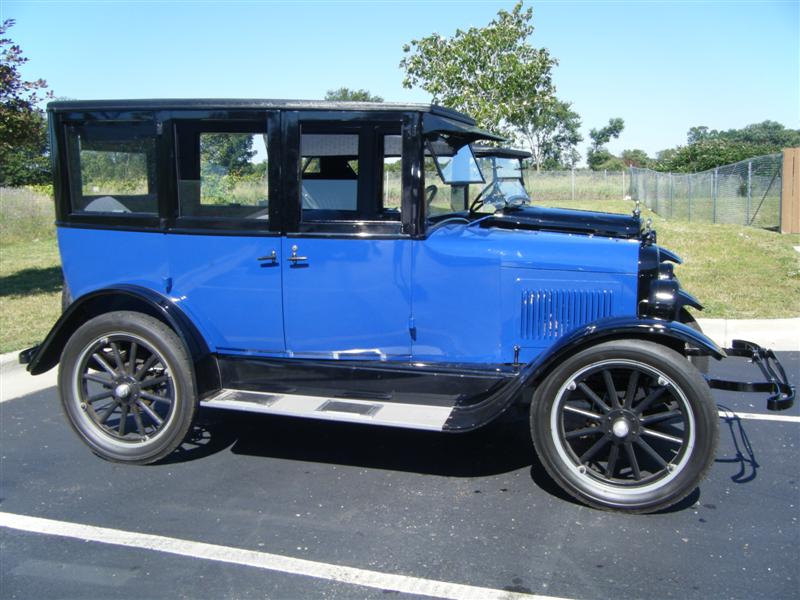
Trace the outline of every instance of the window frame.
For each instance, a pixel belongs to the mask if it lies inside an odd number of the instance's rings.
[[[91,113],[74,113],[64,115],[59,124],[53,123],[51,129],[52,147],[63,149],[60,155],[54,151],[53,164],[56,172],[54,193],[56,197],[57,217],[57,225],[71,225],[95,228],[111,227],[135,230],[149,230],[161,228],[164,207],[167,199],[168,176],[163,170],[163,149],[160,136],[161,124],[155,113],[121,113],[108,119],[108,115]],[[152,128],[152,136],[154,143],[156,213],[136,213],[96,212],[74,210],[73,200],[77,193],[82,196],[82,183],[80,151],[77,145],[77,136],[71,135],[71,129],[96,126],[111,127],[115,125],[123,127]]]
[[[285,147],[284,158],[285,208],[285,231],[293,236],[301,235],[347,237],[410,237],[409,221],[412,211],[407,209],[408,201],[406,195],[409,164],[407,140],[409,115],[400,111],[361,111],[287,111],[283,113],[283,127]],[[300,141],[302,133],[323,134],[346,134],[357,133],[359,137],[358,157],[359,165],[356,214],[351,216],[348,211],[333,211],[316,219],[303,219],[301,157]],[[400,134],[401,138],[402,182],[400,220],[381,219],[377,213],[383,206],[384,149],[376,152],[378,144],[383,144],[383,136]]]
[[[199,115],[174,113],[170,123],[170,135],[172,139],[173,159],[172,163],[174,188],[169,219],[172,232],[209,232],[255,234],[273,234],[279,231],[281,215],[278,190],[280,173],[279,163],[280,157],[278,136],[280,131],[279,116],[277,111],[254,110],[235,114],[228,114],[216,112]],[[265,136],[268,161],[267,172],[267,183],[268,219],[262,219],[214,216],[182,215],[180,194],[181,164],[186,151],[184,144],[187,137],[191,136],[192,159],[196,158],[199,175],[200,137],[204,133],[241,133],[260,134]]]

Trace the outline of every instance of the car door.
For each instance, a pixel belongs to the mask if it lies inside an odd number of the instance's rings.
[[[176,118],[173,123],[176,149],[178,210],[168,239],[171,295],[198,325],[215,351],[222,353],[281,354],[285,351],[282,308],[281,271],[282,249],[275,202],[278,167],[268,156],[279,155],[279,119],[276,113],[253,111],[248,113],[206,115],[202,118]]]
[[[397,360],[409,358],[411,345],[410,315],[411,301],[411,238],[402,233],[400,205],[401,139],[401,122],[398,116],[348,114],[346,119],[332,120],[328,114],[310,112],[284,114],[286,137],[285,172],[291,180],[287,182],[288,229],[282,247],[284,317],[287,351],[291,356],[333,359]]]

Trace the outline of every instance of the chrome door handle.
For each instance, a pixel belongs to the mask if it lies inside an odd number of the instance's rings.
[[[309,257],[303,256],[298,256],[297,253],[298,247],[294,244],[291,249],[292,252],[290,257],[287,259],[293,263],[297,263],[299,261],[307,261]]]
[[[262,261],[267,261],[267,260],[271,261],[271,265],[276,265],[277,263],[277,254],[275,250],[273,249],[271,253],[267,255],[259,257],[258,256],[256,260],[261,262]]]

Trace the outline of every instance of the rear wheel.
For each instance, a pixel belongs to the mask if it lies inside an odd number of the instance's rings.
[[[71,336],[63,351],[59,369],[59,389],[63,407],[74,429],[97,455],[112,461],[145,464],[160,460],[172,452],[184,439],[192,423],[197,405],[190,362],[185,348],[175,333],[161,322],[147,315],[131,312],[113,312],[90,319]]]
[[[713,462],[718,438],[718,415],[708,387],[701,375],[683,356],[668,348],[654,343],[632,340],[620,340],[597,345],[580,352],[557,367],[535,392],[531,408],[531,430],[538,454],[552,478],[574,497],[594,507],[651,513],[675,504],[695,489]]]

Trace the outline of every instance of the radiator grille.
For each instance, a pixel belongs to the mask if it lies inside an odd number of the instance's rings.
[[[586,323],[611,315],[613,291],[604,289],[594,290],[568,290],[546,289],[544,290],[523,290],[521,308],[521,339],[526,340],[544,340],[557,338]]]

